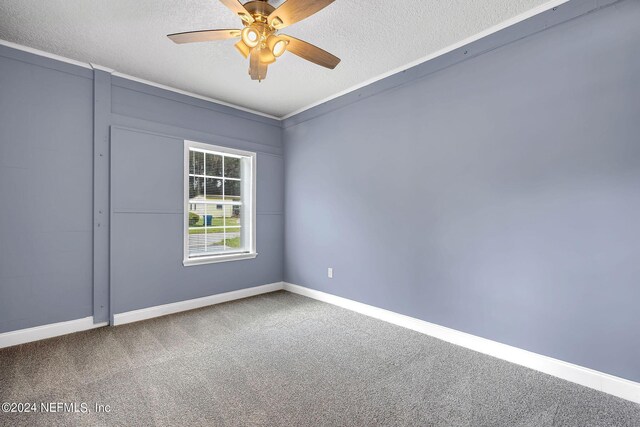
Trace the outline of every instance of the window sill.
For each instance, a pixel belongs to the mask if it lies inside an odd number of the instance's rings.
[[[249,259],[254,259],[259,254],[255,253],[239,253],[237,254],[221,255],[217,255],[206,257],[196,258],[183,260],[183,266],[190,266],[208,264]]]

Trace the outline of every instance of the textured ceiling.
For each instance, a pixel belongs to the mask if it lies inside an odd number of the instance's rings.
[[[42,50],[80,61],[98,64],[123,73],[280,117],[431,54],[515,16],[551,1],[543,0],[338,0],[312,17],[286,28],[283,32],[310,42],[340,57],[342,61],[335,70],[327,70],[287,53],[269,68],[267,79],[261,83],[251,80],[247,74],[248,62],[235,51],[232,40],[178,46],[165,38],[167,33],[216,28],[240,28],[240,21],[217,0],[0,0],[0,39]],[[277,6],[281,0],[270,2]]]

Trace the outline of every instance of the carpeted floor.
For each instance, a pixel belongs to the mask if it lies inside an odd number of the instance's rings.
[[[85,402],[90,413],[0,414],[0,425],[161,425],[246,426],[253,425],[308,426],[334,425],[495,426],[640,426],[640,405],[635,404],[336,307],[283,291],[128,325],[103,328],[0,350],[0,402]],[[110,413],[95,413],[95,404],[110,405]]]

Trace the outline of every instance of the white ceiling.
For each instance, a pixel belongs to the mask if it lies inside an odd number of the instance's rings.
[[[338,0],[312,17],[286,28],[283,32],[310,42],[340,57],[342,61],[334,71],[320,67],[287,53],[269,68],[267,79],[261,83],[251,81],[247,73],[248,63],[233,47],[235,40],[185,45],[176,45],[165,37],[169,33],[205,29],[241,27],[240,21],[217,0],[0,0],[0,39],[38,49],[80,61],[94,63],[133,76],[280,117],[289,114],[393,70],[418,60],[512,18],[541,7],[545,8],[558,1],[541,0]],[[271,1],[276,6],[284,0]]]

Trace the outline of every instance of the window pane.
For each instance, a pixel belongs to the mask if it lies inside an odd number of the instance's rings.
[[[203,175],[204,173],[204,153],[196,151],[190,151],[190,164],[189,168],[190,174]]]
[[[215,226],[213,227],[207,227],[206,230],[209,239],[217,239],[221,241],[223,238],[222,234],[224,233],[224,227],[220,226]],[[215,234],[219,234],[220,236],[213,237],[211,236]],[[214,220],[214,223],[218,222]],[[218,219],[222,220],[221,218]]]
[[[225,250],[237,250],[243,247],[242,240],[241,229],[237,227],[232,228],[227,228],[225,238]]]
[[[241,226],[241,206],[233,205],[225,205],[225,226],[230,227]]]
[[[206,176],[213,176],[222,177],[222,156],[213,154],[206,153]]]
[[[205,234],[189,234],[189,256],[194,256],[205,253]]]
[[[202,254],[205,250],[204,234],[205,208],[205,204],[196,204],[190,203],[189,206],[188,224],[189,234],[188,244],[189,248],[189,255]]]
[[[194,198],[203,199],[204,197],[204,178],[198,177],[193,177],[189,176],[189,199],[196,199]]]
[[[224,167],[225,177],[234,178],[240,178],[241,169],[240,166],[240,159],[232,157],[225,157],[224,162]]]
[[[225,180],[224,184],[225,186],[225,200],[241,201],[241,181],[233,180]]]
[[[204,227],[204,220],[205,210],[203,204],[190,204],[189,211],[188,224],[189,228],[200,227]]]
[[[220,252],[224,250],[224,228],[206,228],[206,252],[210,253],[213,252]]]
[[[206,227],[224,227],[224,219],[222,213],[222,209],[216,209],[216,205],[207,205],[207,214],[203,221]]]
[[[220,205],[207,204],[206,207],[207,215],[205,219],[205,223],[206,227],[220,227],[224,226],[224,206]]]
[[[206,178],[206,200],[222,200],[222,179]]]

